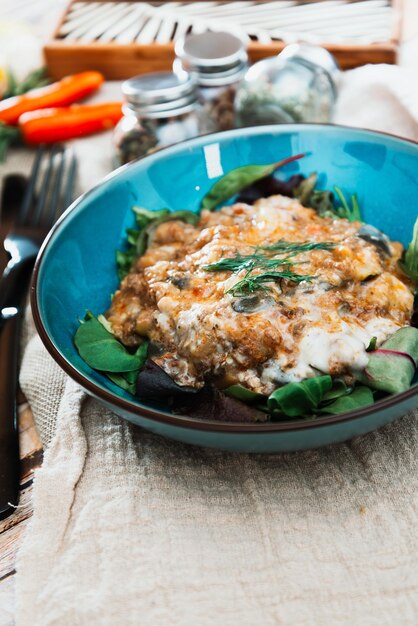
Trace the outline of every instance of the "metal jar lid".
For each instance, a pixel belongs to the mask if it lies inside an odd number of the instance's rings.
[[[323,47],[306,43],[295,43],[287,46],[278,54],[278,58],[284,61],[293,60],[301,63],[307,65],[320,67],[327,74],[335,94],[336,93],[339,79],[341,72],[339,67],[333,55]]]
[[[123,82],[122,87],[122,91],[128,106],[136,112],[145,113],[154,113],[168,111],[185,107],[195,102],[197,98],[197,88],[196,79],[190,74],[184,71],[176,72],[159,72],[142,75],[134,77]]]
[[[196,75],[199,84],[206,86],[227,84],[240,78],[247,66],[248,57],[243,40],[229,32],[222,32],[209,31],[202,33],[189,35],[177,41],[175,47],[175,52],[183,69]]]

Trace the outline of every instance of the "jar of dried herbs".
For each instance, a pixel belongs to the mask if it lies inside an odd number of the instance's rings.
[[[326,50],[318,46],[307,44],[293,44],[286,47],[278,56],[265,59],[256,63],[247,71],[236,96],[236,123],[238,127],[268,124],[303,122],[311,122],[322,123],[331,121],[337,96],[337,88],[339,73],[339,68],[333,56]]]
[[[248,59],[245,45],[241,39],[228,32],[208,32],[190,35],[185,38],[177,41],[175,48],[177,58],[174,64],[174,68],[180,67],[195,75],[198,85],[200,102],[202,103],[206,117],[209,131],[227,130],[234,127],[234,105],[236,90],[248,67]]]
[[[198,101],[197,87],[195,78],[183,70],[178,72],[162,72],[147,74],[135,77],[126,81],[121,85],[125,101],[123,108],[124,116],[116,126],[114,132],[114,142],[116,157],[116,164],[121,165],[165,147],[199,135],[207,131],[201,106]]]

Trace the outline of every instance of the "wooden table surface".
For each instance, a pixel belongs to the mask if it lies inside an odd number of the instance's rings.
[[[33,476],[35,470],[41,466],[43,454],[42,445],[36,430],[31,411],[21,392],[19,398],[19,420],[21,464],[20,502],[16,512],[6,519],[0,522],[0,626],[14,626],[14,582],[16,553],[21,543],[22,535],[32,514],[32,504],[31,500]],[[405,65],[414,65],[418,71],[418,38],[418,8],[418,0],[405,0],[405,8],[404,33],[405,40],[404,53],[408,58],[402,60]],[[2,242],[11,222],[11,216],[2,216],[0,223],[0,240]],[[56,22],[56,18],[50,14],[62,10],[63,0],[58,0],[48,16],[48,24]],[[18,4],[23,2],[26,10],[29,5],[25,0],[17,0],[13,7],[17,20],[19,17]],[[0,249],[0,272],[4,267],[6,260],[4,250]],[[43,0],[35,0],[33,7],[38,9],[40,16],[39,6]]]

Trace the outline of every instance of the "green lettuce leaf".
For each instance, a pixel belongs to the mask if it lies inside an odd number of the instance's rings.
[[[344,394],[339,397],[332,402],[323,406],[319,407],[319,412],[323,414],[337,414],[358,409],[362,407],[368,406],[374,403],[373,391],[365,386],[357,386],[350,393]]]
[[[273,416],[278,413],[290,417],[306,416],[314,413],[323,399],[326,393],[330,391],[332,387],[332,377],[327,375],[317,377],[308,379],[295,383],[289,383],[275,390],[269,397],[267,401],[268,408]]]
[[[86,320],[81,323],[74,336],[74,343],[82,359],[92,368],[104,373],[121,386],[116,380],[124,379],[126,384],[132,384],[146,359],[148,348],[148,341],[141,344],[135,353],[130,353],[97,318],[88,312],[86,316]]]
[[[150,237],[157,226],[166,221],[179,220],[196,225],[200,218],[199,214],[194,213],[190,211],[184,211],[170,212],[168,208],[157,211],[153,211],[140,207],[132,207],[136,217],[136,228],[130,228],[126,230],[127,237],[125,250],[116,250],[116,263],[119,277],[121,281],[130,271],[136,259],[144,254],[149,244]]]

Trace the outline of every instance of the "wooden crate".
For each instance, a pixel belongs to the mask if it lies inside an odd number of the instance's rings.
[[[170,69],[174,58],[174,42],[177,37],[190,32],[201,32],[205,30],[228,30],[247,38],[249,55],[252,62],[278,53],[290,42],[300,40],[310,41],[321,44],[334,54],[343,69],[348,69],[367,63],[396,63],[401,31],[403,0],[342,0],[330,3],[323,0],[276,0],[239,2],[163,2],[111,1],[74,0],[67,8],[50,42],[45,45],[44,51],[49,72],[56,79],[72,73],[90,69],[101,71],[107,79],[123,79],[142,73]]]

